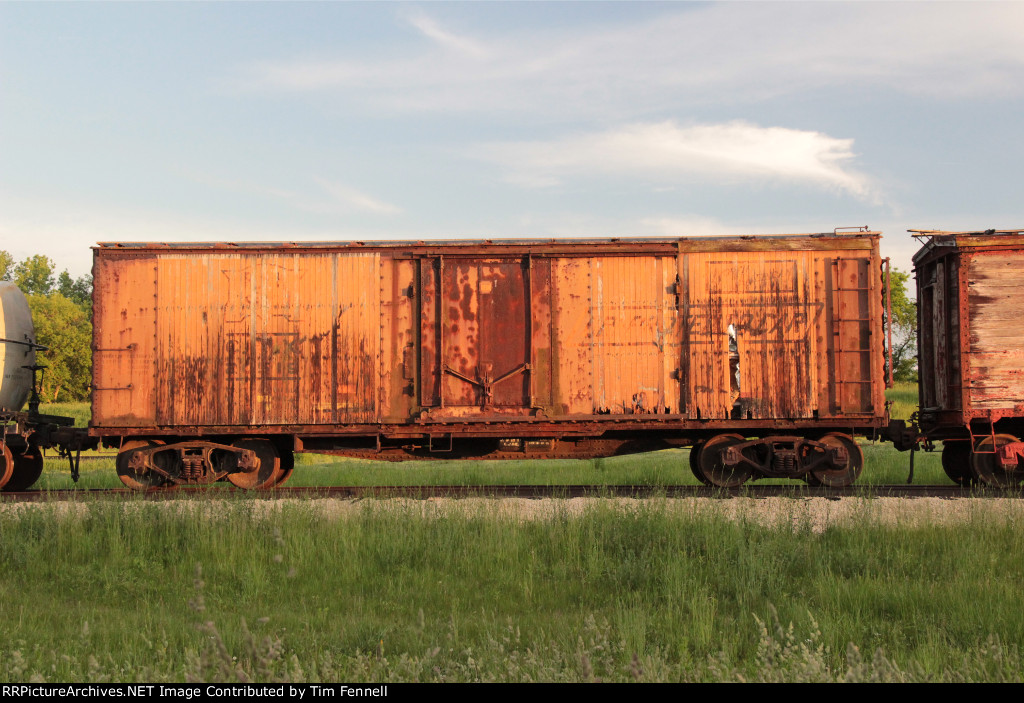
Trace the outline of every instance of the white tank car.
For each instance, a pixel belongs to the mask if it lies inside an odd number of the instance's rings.
[[[31,392],[33,379],[32,372],[24,367],[35,365],[35,330],[26,297],[15,284],[0,280],[0,366],[2,373],[0,380],[0,412],[17,412],[22,409]]]

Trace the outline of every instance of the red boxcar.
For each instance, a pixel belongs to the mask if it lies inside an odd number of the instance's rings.
[[[943,440],[943,466],[950,477],[960,483],[975,481],[1000,485],[1018,484],[1022,473],[1019,462],[1024,453],[1020,438],[1024,436],[1024,337],[1020,331],[1024,285],[1024,231],[949,232],[912,230],[924,240],[924,246],[914,257],[918,299],[920,406],[918,421],[922,434],[930,440]]]

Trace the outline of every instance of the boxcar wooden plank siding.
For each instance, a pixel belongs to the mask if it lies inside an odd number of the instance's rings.
[[[1024,251],[974,254],[969,258],[970,278],[968,306],[970,315],[969,348],[969,363],[971,371],[968,385],[971,405],[978,410],[1024,405],[1024,341],[1021,336],[1021,302],[1024,298]]]
[[[939,438],[989,434],[996,422],[1012,431],[1018,430],[1014,424],[1024,415],[1024,346],[1020,334],[1021,302],[1024,298],[1024,236],[1017,231],[963,232],[922,231],[927,240],[914,258],[919,303],[920,399],[922,426]]]
[[[839,290],[833,269],[836,264],[835,252],[788,252],[784,258],[769,258],[757,253],[735,252],[726,257],[719,253],[688,256],[689,291],[688,346],[691,355],[690,402],[694,415],[707,418],[729,418],[736,410],[741,418],[809,418],[878,412],[877,390],[871,382],[875,312],[871,307],[880,287],[871,275],[872,258],[838,260],[849,290]],[[739,367],[734,373],[729,364],[730,345],[734,345]]]
[[[585,422],[660,421],[679,428],[738,421],[769,426],[780,419],[809,425],[882,426],[885,416],[882,386],[881,274],[877,233],[750,238],[422,243],[102,245],[95,250],[94,427],[226,432],[256,428],[279,432],[386,432],[470,422],[548,423]]]
[[[99,262],[96,273],[102,280],[97,309],[96,416],[108,426],[133,426],[139,422],[161,426],[243,426],[376,421],[380,333],[378,292],[380,265],[378,255],[306,255],[291,253],[274,256],[217,255],[202,257],[173,254],[142,260],[112,260]],[[117,276],[104,275],[104,267],[117,265]],[[127,351],[103,351],[103,347],[129,347]],[[130,390],[114,390],[116,384],[126,385],[130,378]],[[148,288],[155,290],[147,299],[142,293]]]
[[[679,326],[674,315],[666,315],[666,289],[672,287],[675,277],[675,259],[670,257],[603,257],[591,259],[593,291],[589,313],[591,318],[589,342],[592,346],[593,394],[587,401],[591,412],[619,414],[644,413],[666,413],[665,408],[679,408],[678,382],[665,377],[678,366],[679,346]],[[666,369],[666,358],[672,361],[672,369]]]
[[[133,254],[111,259],[97,257],[94,267],[93,385],[92,398],[93,417],[98,418],[108,427],[147,427],[156,424],[156,403],[154,382],[157,377],[156,350],[157,258],[151,255]]]
[[[595,351],[591,341],[595,337],[593,308],[594,288],[593,262],[586,258],[557,258],[552,261],[552,278],[554,282],[551,299],[552,339],[554,362],[553,390],[555,394],[555,409],[562,415],[588,415],[594,412],[595,378],[596,371]]]

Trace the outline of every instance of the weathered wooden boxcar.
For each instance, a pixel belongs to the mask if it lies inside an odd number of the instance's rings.
[[[691,462],[699,479],[733,486],[752,476],[788,476],[832,484],[849,483],[859,472],[863,457],[850,435],[874,433],[887,424],[883,385],[883,294],[878,232],[723,238],[397,242],[196,244],[104,243],[94,249],[93,434],[123,448],[118,470],[129,485],[212,481],[224,477],[245,488],[270,486],[288,476],[292,450],[392,459],[470,457],[591,457],[695,444]]]
[[[1006,485],[1019,483],[1023,472],[1019,463],[1024,454],[1019,438],[1024,437],[1024,336],[1020,334],[1024,287],[1024,231],[950,232],[911,230],[924,239],[924,246],[914,257],[918,302],[920,398],[919,423],[921,432],[930,440],[944,440],[943,465],[951,479],[961,483],[972,481]]]

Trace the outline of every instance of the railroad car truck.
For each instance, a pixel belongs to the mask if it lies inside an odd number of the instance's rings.
[[[91,436],[120,450],[117,463],[122,482],[135,488],[227,480],[245,489],[277,486],[292,472],[294,451],[384,459],[594,457],[692,445],[691,467],[700,481],[731,487],[753,477],[790,477],[828,485],[847,485],[858,476],[864,459],[853,437],[883,432],[888,421],[884,397],[883,282],[878,233],[864,229],[817,234],[717,238],[271,243],[102,243],[94,248],[94,322]]]

